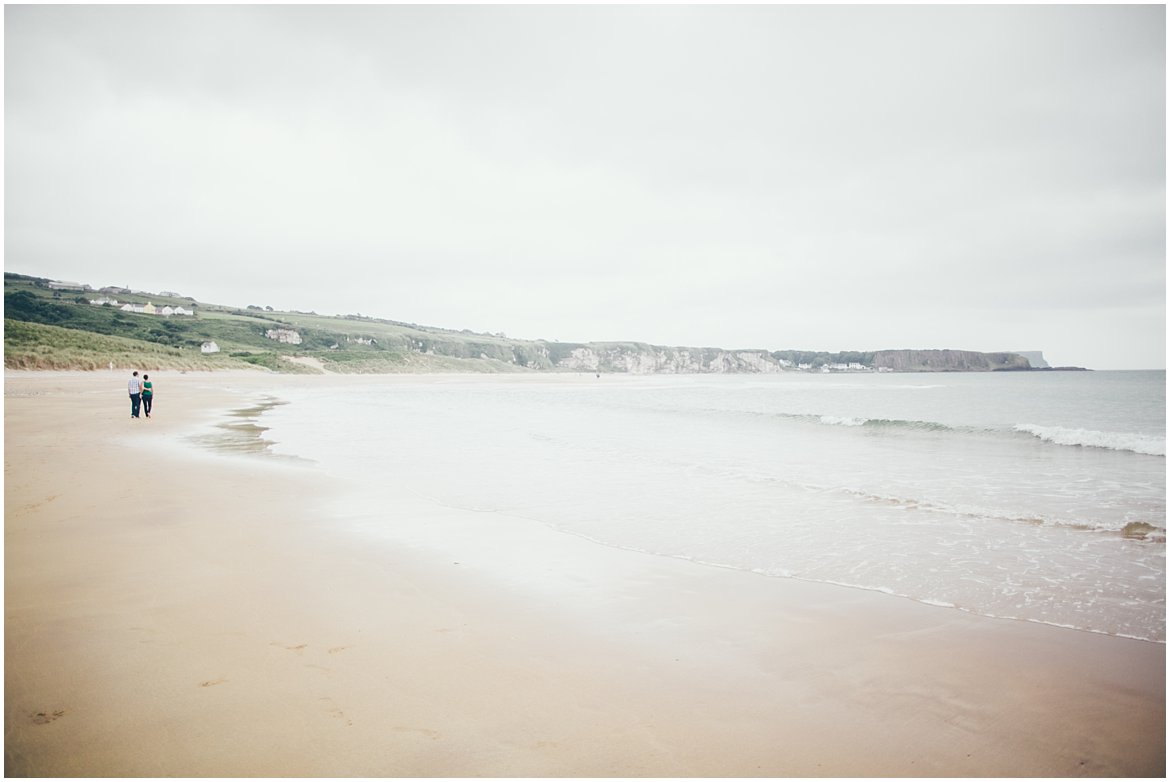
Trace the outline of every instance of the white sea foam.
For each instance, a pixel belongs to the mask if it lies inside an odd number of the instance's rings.
[[[854,417],[845,417],[824,415],[819,418],[821,423],[830,425],[853,426],[862,426],[866,424],[869,419]]]
[[[1055,426],[1040,426],[1032,424],[1019,424],[1014,427],[1016,431],[1026,433],[1045,441],[1067,446],[1095,447],[1120,451],[1129,451],[1140,454],[1166,456],[1165,438],[1135,433],[1113,432],[1066,428]]]

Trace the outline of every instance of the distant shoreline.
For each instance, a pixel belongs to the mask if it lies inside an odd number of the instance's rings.
[[[1085,367],[1047,367],[1042,351],[976,351],[956,349],[893,349],[846,351],[670,346],[633,341],[561,342],[557,340],[511,338],[502,333],[483,333],[428,326],[360,315],[328,316],[254,306],[242,308],[203,303],[173,292],[155,293],[110,287],[95,290],[86,286],[5,272],[5,369],[70,369],[135,368],[148,370],[264,369],[281,374],[385,374],[451,372],[489,373],[547,371],[646,374],[768,374],[780,372],[839,373],[901,372],[1088,371]]]

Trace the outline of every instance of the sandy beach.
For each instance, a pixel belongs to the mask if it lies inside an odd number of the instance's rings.
[[[131,421],[123,373],[5,373],[5,768],[6,776],[731,777],[905,776],[1165,776],[1165,645],[976,615],[854,589],[775,578],[606,547],[520,519],[494,519],[492,540],[474,537],[467,512],[407,497],[385,514],[451,532],[446,550],[340,535],[328,510],[346,488],[323,480],[311,464],[248,452],[221,424],[292,384],[363,384],[368,378],[158,372],[155,417]],[[392,382],[435,383],[435,376],[403,376]]]

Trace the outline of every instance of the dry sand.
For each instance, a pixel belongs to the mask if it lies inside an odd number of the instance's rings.
[[[1165,762],[1165,646],[1020,622],[994,620],[856,590],[773,578],[611,549],[519,520],[498,520],[499,546],[428,549],[340,534],[325,508],[342,488],[327,484],[310,466],[259,455],[217,453],[185,437],[291,383],[363,383],[359,378],[156,373],[156,417],[130,421],[123,373],[6,373],[5,379],[5,745],[8,776],[1164,776]],[[468,513],[406,499],[385,513],[408,523],[446,525],[457,540]],[[524,552],[505,571],[496,565],[504,546]]]

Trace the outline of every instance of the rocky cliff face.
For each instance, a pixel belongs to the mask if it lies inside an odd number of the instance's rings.
[[[715,349],[668,348],[645,345],[587,345],[577,347],[554,363],[557,368],[581,371],[621,372],[635,374],[670,373],[770,373],[782,371],[781,366],[764,351],[727,351]]]
[[[1044,357],[1042,351],[1010,351],[1016,354],[1022,356],[1028,360],[1030,365],[1034,369],[1048,369],[1050,366]]]
[[[777,356],[764,351],[729,351],[713,348],[672,348],[634,343],[592,343],[572,346],[560,345],[555,352],[545,348],[541,351],[541,363],[552,368],[580,371],[641,374],[664,373],[771,373],[797,370],[791,362],[782,363]],[[1027,359],[1016,353],[987,353],[953,350],[890,350],[873,353],[872,361],[862,365],[851,359],[849,364],[831,361],[806,368],[813,371],[872,371],[935,372],[1027,370],[1031,368]]]
[[[1027,370],[1031,368],[1027,359],[1016,353],[983,353],[971,351],[947,350],[889,350],[875,352],[873,362],[874,368],[883,368],[895,371],[934,372],[941,371],[992,371]]]

